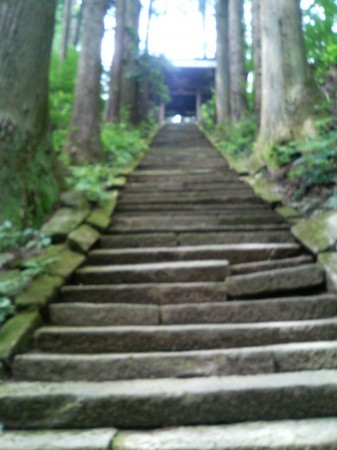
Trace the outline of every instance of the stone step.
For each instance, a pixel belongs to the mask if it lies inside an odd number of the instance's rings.
[[[165,223],[156,225],[155,223],[143,224],[127,226],[114,226],[106,230],[106,233],[115,234],[153,233],[155,232],[160,233],[168,233],[172,232],[177,233],[202,233],[204,234],[218,232],[233,232],[240,233],[238,232],[269,231],[289,231],[289,225],[276,221],[273,223],[269,220],[265,224],[263,218],[260,221],[246,222],[243,220],[242,222],[238,220],[236,225],[234,225],[232,220],[229,224],[217,225],[213,225],[205,223],[197,223],[189,225],[188,224],[182,225],[177,224],[173,221],[170,223]]]
[[[125,191],[130,192],[152,192],[155,190],[162,192],[180,192],[183,190],[190,190],[196,192],[203,192],[212,191],[212,192],[221,191],[222,192],[227,189],[231,189],[232,190],[238,188],[247,189],[248,191],[252,191],[252,188],[247,185],[240,180],[234,181],[223,182],[223,181],[205,183],[191,182],[185,182],[183,181],[174,183],[170,182],[152,183],[150,182],[144,183],[133,181],[135,182],[128,182],[125,188]]]
[[[213,424],[267,420],[301,419],[337,416],[337,371],[322,370],[276,374],[179,379],[140,380],[105,382],[67,382],[63,383],[19,382],[5,383],[0,388],[0,420],[7,429],[83,428],[110,427],[139,429],[183,425]]]
[[[299,256],[302,250],[299,244],[293,243],[267,243],[263,244],[236,244],[195,246],[185,247],[167,247],[112,249],[102,249],[94,250],[89,253],[88,261],[89,265],[146,263],[153,262],[163,262],[193,260],[226,259],[232,264],[251,263],[257,264],[260,260],[261,264],[265,260],[272,261],[278,259],[290,258]]]
[[[208,194],[191,197],[182,194],[173,196],[166,195],[164,196],[155,194],[151,195],[137,195],[124,193],[120,196],[118,201],[119,205],[131,205],[140,203],[144,205],[153,204],[171,203],[176,204],[185,205],[186,203],[191,204],[202,204],[206,203],[219,204],[225,203],[234,205],[239,204],[259,204],[263,203],[263,200],[254,194],[236,192],[232,194]]]
[[[83,430],[59,430],[45,431],[41,430],[6,432],[0,434],[0,446],[1,450],[111,450],[112,443],[118,432],[112,428],[108,429],[101,429]]]
[[[278,293],[286,293],[298,290],[309,290],[315,287],[322,286],[325,281],[325,277],[323,269],[319,264],[306,264],[297,267],[283,268],[275,270],[270,270],[259,272],[227,277],[225,285],[228,295],[235,298],[242,297],[266,296]]]
[[[208,215],[204,216],[196,215],[188,216],[190,215],[147,215],[138,217],[134,216],[129,217],[124,214],[116,214],[112,219],[110,226],[111,231],[119,232],[129,230],[145,229],[148,230],[164,230],[183,229],[189,227],[191,232],[195,229],[200,230],[226,229],[228,225],[256,225],[260,224],[271,229],[272,225],[284,222],[283,218],[272,212],[268,213],[262,211],[259,213],[249,213],[239,214],[241,213],[222,215]]]
[[[271,299],[273,300],[236,301],[216,303],[192,304],[185,304],[170,306],[126,304],[86,303],[59,303],[50,305],[50,320],[54,325],[77,326],[147,325],[173,324],[228,323],[241,323],[304,320],[336,316],[337,307],[337,296],[325,294],[320,296]]]
[[[13,375],[16,380],[37,381],[108,381],[142,379],[171,378],[184,378],[258,374],[290,372],[308,370],[337,369],[337,342],[324,342],[310,342],[260,346],[246,348],[173,352],[114,354],[85,354],[81,355],[67,354],[33,353],[16,356],[12,367]]]
[[[275,260],[271,260],[255,262],[244,263],[232,265],[230,268],[230,272],[232,276],[237,275],[249,274],[250,273],[265,271],[294,267],[308,264],[313,263],[314,259],[311,255],[303,255],[298,257],[281,259]]]
[[[244,450],[335,450],[337,446],[337,418],[315,419],[304,420],[252,422],[243,424],[227,425],[184,427],[143,432],[121,432],[111,450]]]
[[[203,213],[206,211],[220,211],[226,214],[229,210],[231,211],[235,208],[236,211],[249,210],[256,210],[260,209],[264,211],[270,211],[270,205],[263,203],[258,204],[244,203],[235,205],[231,204],[213,203],[212,202],[206,203],[187,203],[183,204],[168,202],[163,203],[153,203],[145,204],[141,203],[125,204],[117,204],[116,212],[122,212],[135,213],[139,211],[143,214],[149,212],[151,213],[156,212],[183,212],[187,214],[193,213],[196,211]]]
[[[213,282],[211,283],[159,283],[147,283],[128,285],[97,285],[75,286],[65,286],[61,291],[60,301],[64,302],[101,303],[148,304],[165,304],[223,302],[226,298],[223,281],[219,283]]]
[[[187,261],[169,262],[141,264],[119,265],[95,266],[87,266],[77,271],[74,278],[75,283],[86,284],[119,284],[142,283],[192,282],[206,282],[215,281],[219,282],[224,281],[229,272],[229,265],[227,260],[206,260],[204,261]]]
[[[175,351],[223,348],[232,348],[261,345],[324,340],[335,340],[337,331],[337,318],[332,318],[301,321],[281,322],[269,322],[246,324],[217,324],[137,326],[82,327],[45,326],[36,331],[35,338],[35,345],[38,350],[49,352],[66,353],[103,353]]]
[[[295,243],[294,237],[287,230],[243,231],[225,231],[203,233],[199,232],[171,233],[167,232],[147,233],[130,233],[111,235],[103,235],[98,242],[98,248],[104,249],[109,248],[133,248],[156,247],[163,247],[211,245],[244,244],[287,243]]]

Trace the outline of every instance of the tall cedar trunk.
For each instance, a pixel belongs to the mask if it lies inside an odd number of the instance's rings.
[[[273,144],[278,141],[287,141],[300,138],[304,138],[315,134],[315,106],[322,100],[322,96],[314,80],[307,62],[301,20],[301,14],[298,0],[280,0],[273,2],[266,0],[261,0],[262,59],[262,100],[261,123],[256,155],[264,158],[267,163],[271,164],[270,156],[270,150]]]
[[[83,19],[83,12],[84,2],[87,0],[82,0],[82,2],[79,6],[77,12],[72,19],[71,28],[71,42],[74,47],[76,49],[80,42],[82,25]]]
[[[129,121],[133,124],[137,124],[139,120],[138,89],[138,84],[136,76],[137,68],[137,60],[139,53],[139,33],[138,35],[140,13],[141,7],[140,0],[125,0],[126,5],[125,28],[123,46],[123,71],[121,87],[121,100],[120,107],[128,113]]]
[[[247,108],[246,86],[245,51],[243,19],[243,0],[229,0],[229,43],[230,77],[230,105],[231,119],[234,123],[244,118]]]
[[[72,17],[73,1],[74,0],[65,0],[64,3],[63,23],[62,28],[62,36],[60,54],[60,59],[63,60],[66,58],[70,39],[70,30]]]
[[[228,32],[229,10],[229,0],[217,0],[216,7],[216,17],[217,39],[217,58],[216,81],[216,106],[217,122],[222,123],[230,119],[230,83],[229,60],[229,39]]]
[[[80,55],[71,124],[71,129],[65,151],[69,154],[72,163],[79,164],[98,161],[101,157],[102,153],[102,146],[100,136],[100,81],[102,68],[101,65],[101,43],[104,31],[104,18],[107,8],[107,0],[91,0],[85,2],[84,11],[84,30],[82,48]]]
[[[115,40],[115,49],[110,71],[109,97],[106,104],[105,115],[105,121],[110,122],[118,122],[120,118],[121,89],[123,65],[123,47],[125,28],[125,24],[126,4],[125,0],[116,0],[116,17]]]
[[[261,43],[261,37],[260,14],[260,0],[252,0],[252,21],[253,43],[254,72],[254,90],[255,110],[257,121],[258,126],[260,125],[261,111],[262,82],[262,66]]]
[[[150,0],[149,5],[148,12],[147,25],[145,43],[145,53],[148,54],[149,52],[149,43],[150,29],[151,21],[153,14],[153,6],[154,0]]]
[[[53,154],[49,136],[48,99],[48,76],[55,15],[56,0],[2,0],[0,4],[0,168],[0,222],[7,218],[18,225],[27,223],[32,217],[37,225],[50,210],[57,196],[57,184],[53,175]]]

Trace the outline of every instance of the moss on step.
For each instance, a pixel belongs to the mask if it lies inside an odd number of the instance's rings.
[[[319,261],[322,265],[325,271],[326,275],[327,289],[331,292],[337,292],[337,253],[333,252],[326,252],[319,255]]]
[[[101,202],[99,206],[95,208],[86,220],[86,223],[100,230],[103,230],[107,228],[111,220],[111,217],[117,204],[118,191],[109,192],[109,198]]]
[[[291,230],[296,237],[309,249],[316,254],[331,250],[336,250],[337,236],[337,212],[327,212],[309,219],[303,220],[294,225]]]
[[[253,177],[242,177],[242,179],[248,183],[253,189],[256,194],[269,203],[275,204],[282,203],[282,196],[279,191],[279,187],[277,183],[273,181],[267,179],[261,175],[257,175]]]
[[[51,218],[42,228],[42,232],[50,234],[54,242],[62,242],[66,240],[68,234],[72,232],[76,228],[84,221],[89,214],[89,209],[87,208],[76,209],[70,208],[61,208],[55,212],[55,213]]]
[[[64,280],[61,276],[46,275],[42,275],[33,281],[27,289],[21,294],[16,298],[15,303],[17,309],[21,310],[33,307],[40,309],[42,309],[48,305],[55,297],[59,289],[64,284]]]
[[[9,296],[17,295],[24,287],[26,287],[30,280],[30,278],[26,278],[22,276],[22,271],[18,270],[11,270],[0,273],[0,295]]]
[[[62,193],[60,197],[60,201],[63,206],[68,207],[82,209],[87,209],[89,208],[89,204],[85,197],[84,193],[73,190],[69,190]]]
[[[26,312],[17,315],[5,323],[0,330],[0,361],[7,365],[9,364],[14,355],[19,352],[23,352],[29,349],[34,331],[41,325],[42,321],[38,312],[34,311]]]
[[[284,219],[289,221],[292,222],[297,221],[300,217],[300,213],[293,208],[288,206],[280,206],[276,208],[276,212],[281,215]]]
[[[93,246],[100,236],[99,232],[89,225],[83,224],[78,228],[71,233],[68,238],[70,247],[74,250],[83,253],[85,253]]]

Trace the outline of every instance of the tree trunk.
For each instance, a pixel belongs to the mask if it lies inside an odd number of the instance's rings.
[[[270,150],[273,144],[278,141],[288,141],[307,137],[316,134],[314,121],[316,113],[314,108],[322,99],[322,95],[315,83],[307,62],[301,20],[301,14],[298,0],[279,0],[275,3],[268,0],[261,0],[262,57],[262,101],[261,124],[256,154],[263,157],[268,164],[272,165]]]
[[[140,0],[125,0],[126,5],[125,26],[123,49],[123,73],[121,87],[121,100],[120,107],[127,113],[129,121],[133,124],[137,124],[139,120],[138,89],[137,74],[137,60],[139,53],[139,36],[138,32],[141,7]]]
[[[254,69],[254,90],[255,110],[257,121],[258,127],[260,124],[261,113],[262,79],[262,66],[261,43],[261,37],[260,14],[260,0],[252,0],[252,21],[253,47]]]
[[[102,153],[102,146],[100,136],[100,83],[102,67],[101,66],[101,43],[104,31],[104,18],[107,8],[107,0],[93,0],[86,1],[84,9],[84,31],[82,47],[80,55],[71,124],[71,128],[65,151],[69,154],[72,163],[79,164],[98,161],[101,157]]]
[[[64,3],[63,21],[62,30],[62,35],[60,53],[60,59],[64,61],[67,55],[67,54],[70,38],[70,32],[72,16],[73,2],[73,0],[65,0]]]
[[[115,40],[115,49],[110,71],[109,97],[105,109],[105,121],[110,122],[118,122],[120,118],[121,89],[123,66],[123,48],[125,28],[125,22],[126,4],[125,0],[116,0],[116,17]]]
[[[2,0],[0,4],[0,122],[0,193],[1,199],[0,220],[9,219],[18,225],[27,224],[33,219],[33,224],[38,224],[50,210],[57,197],[58,188],[53,173],[53,153],[49,136],[48,99],[48,79],[51,47],[54,27],[56,0]]]
[[[149,43],[150,29],[151,21],[153,13],[153,6],[154,0],[150,0],[149,5],[147,23],[146,35],[145,42],[145,53],[148,54],[149,52]]]
[[[217,58],[216,81],[216,105],[217,123],[221,124],[230,119],[230,84],[229,61],[229,46],[228,31],[229,9],[229,0],[217,0],[216,7],[216,17],[217,39]]]
[[[83,14],[84,2],[87,0],[82,0],[81,4],[78,8],[78,10],[76,14],[73,18],[71,28],[71,41],[75,49],[79,45],[81,37],[81,33],[83,18]]]
[[[245,55],[244,30],[243,25],[243,0],[229,0],[229,33],[230,85],[230,105],[231,119],[234,123],[242,120],[245,116],[247,109],[246,84]]]

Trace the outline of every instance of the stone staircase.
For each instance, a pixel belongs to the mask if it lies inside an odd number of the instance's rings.
[[[62,290],[58,301],[50,306],[47,323],[35,333],[34,347],[30,353],[19,355],[14,360],[12,378],[0,387],[0,419],[6,430],[0,437],[0,450],[108,450],[314,450],[337,450],[337,295],[326,292],[323,271],[290,233],[288,224],[229,169],[226,163],[193,125],[166,127],[160,132],[146,158],[129,179],[109,228],[89,255],[87,262]]]

